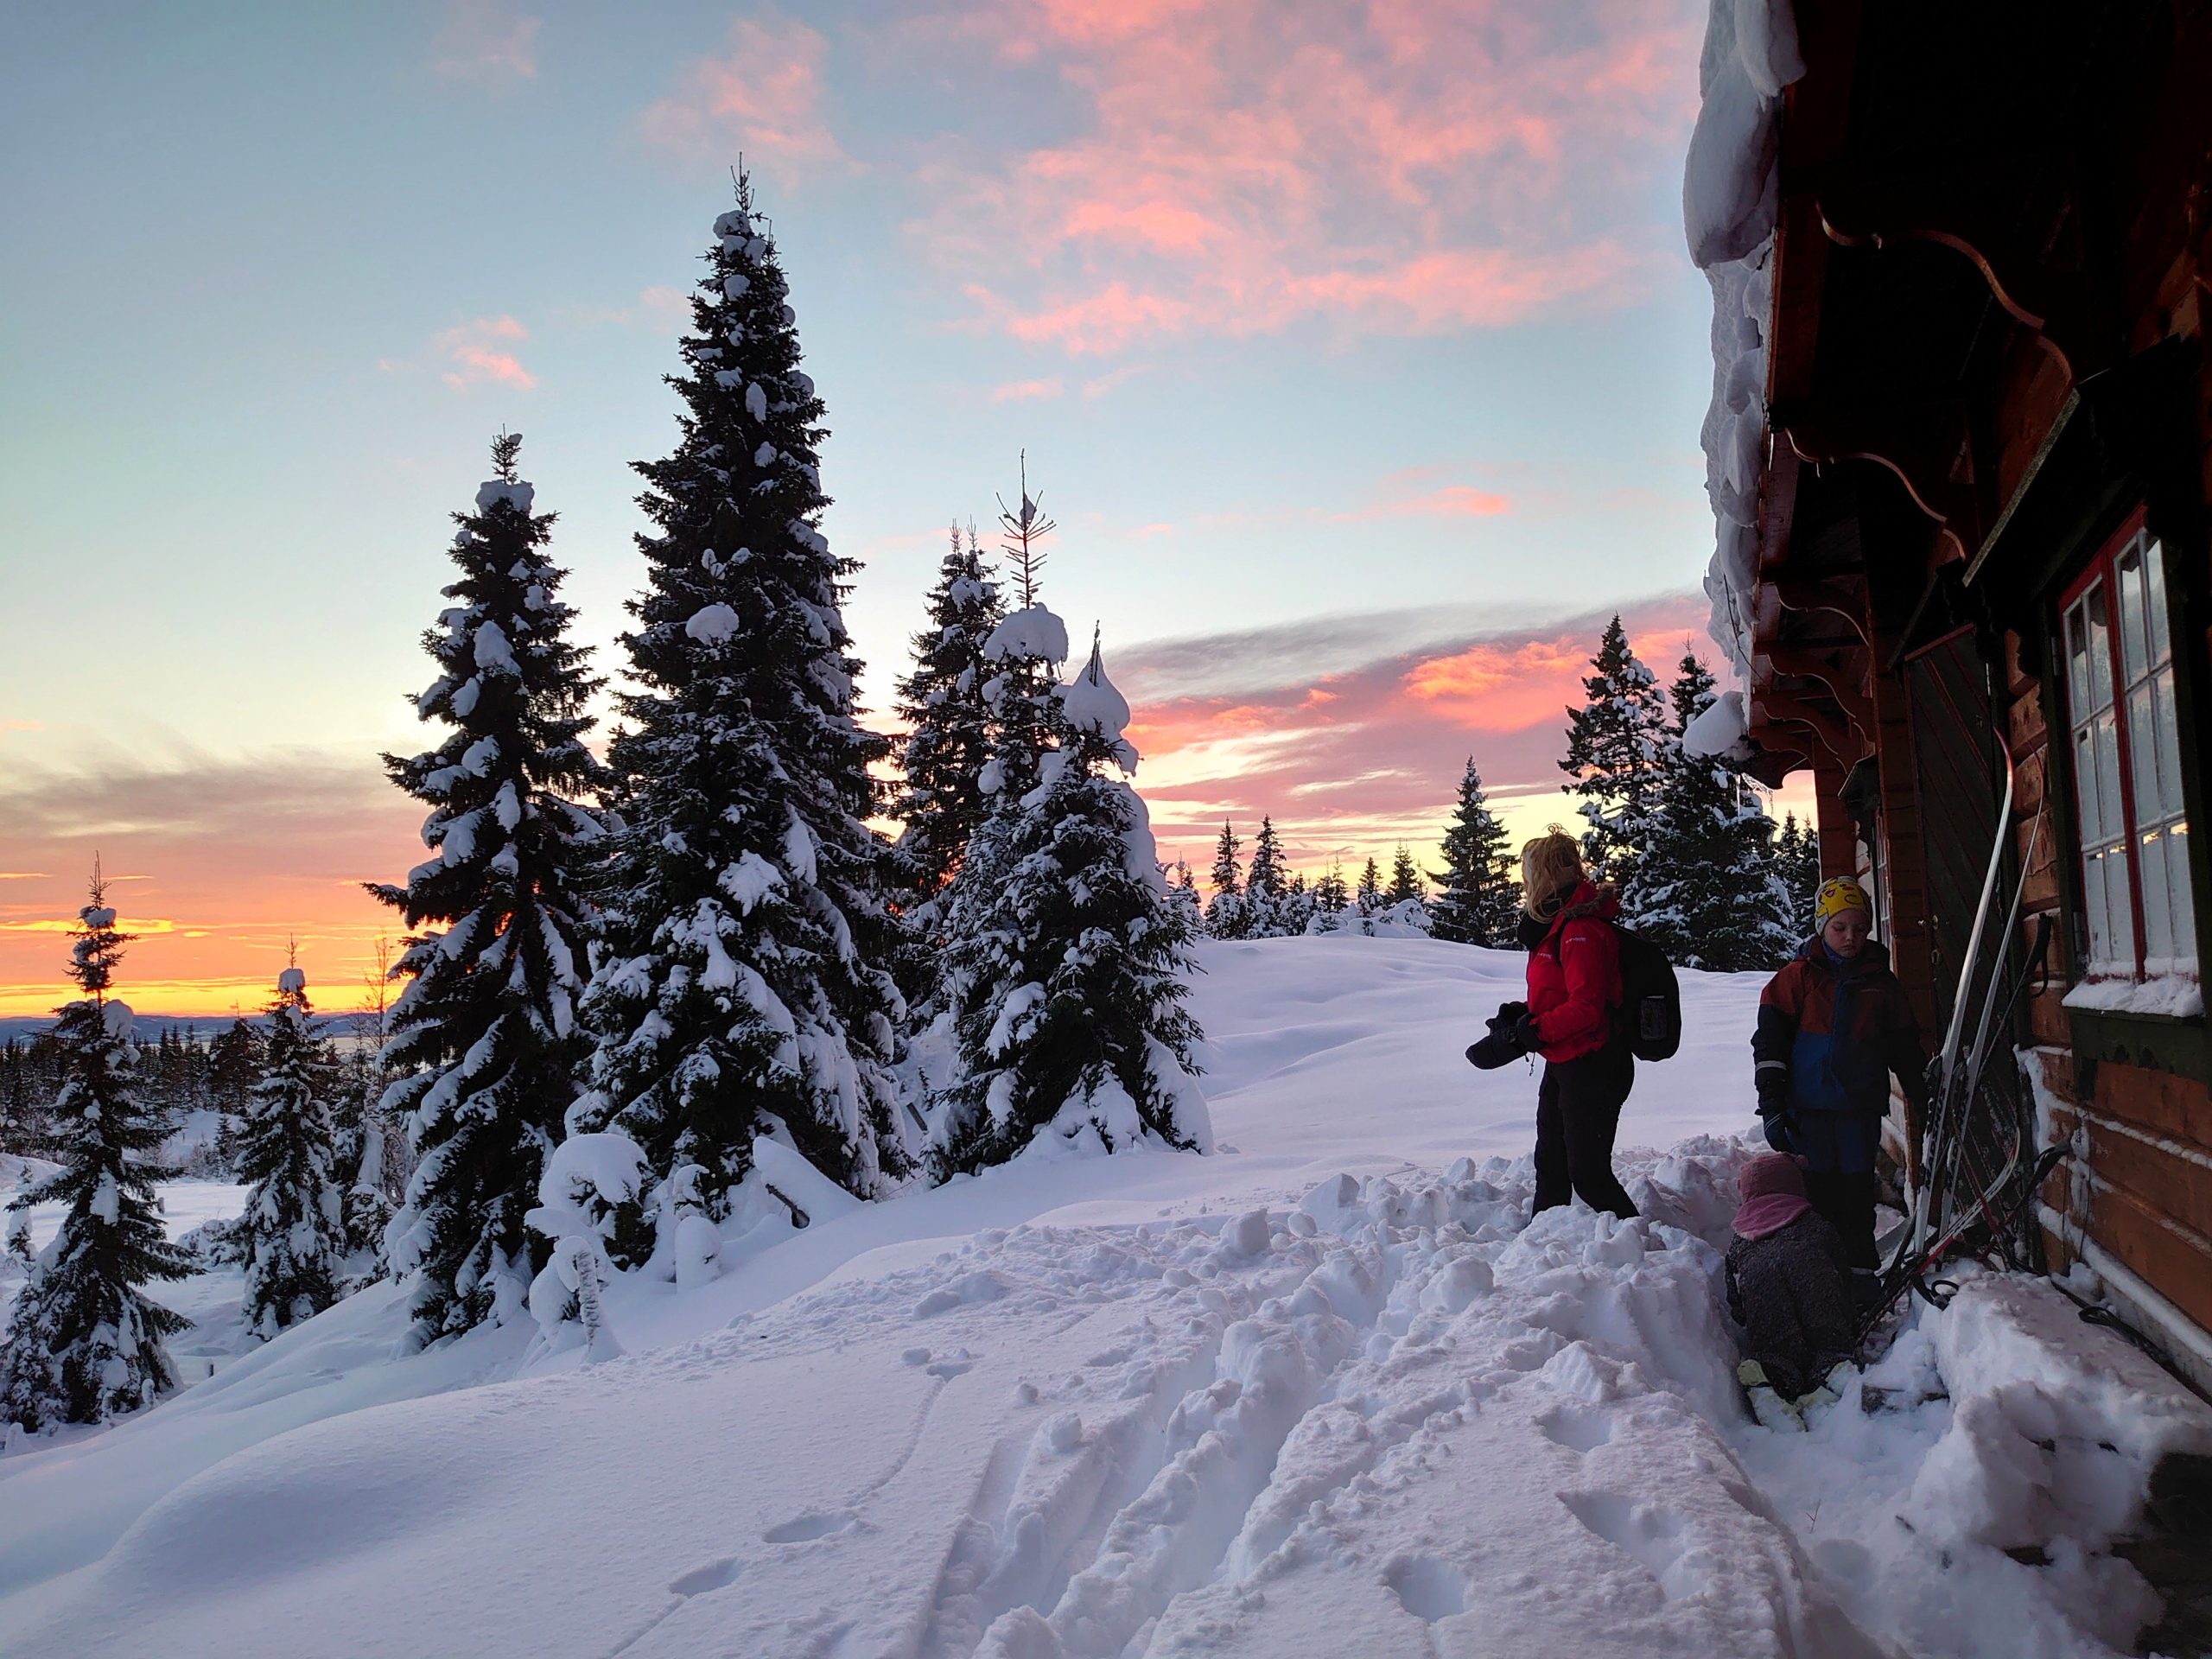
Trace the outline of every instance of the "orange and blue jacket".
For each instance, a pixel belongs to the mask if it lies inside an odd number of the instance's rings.
[[[1881,944],[1869,939],[1857,958],[1839,959],[1815,937],[1764,988],[1752,1046],[1762,1103],[1769,1100],[1777,1070],[1786,1082],[1785,1122],[1796,1149],[1815,1173],[1860,1174],[1872,1171],[1879,1145],[1881,1121],[1889,1108],[1889,1073],[1896,1071],[1910,1099],[1919,1101],[1924,1090],[1925,1055],[1911,1006]]]

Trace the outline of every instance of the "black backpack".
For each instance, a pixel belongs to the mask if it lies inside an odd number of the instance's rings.
[[[1618,942],[1618,962],[1624,999],[1616,1016],[1617,1031],[1637,1058],[1654,1064],[1672,1058],[1679,1048],[1682,1026],[1679,985],[1676,974],[1666,954],[1658,945],[1616,923],[1611,924]],[[1552,943],[1556,956],[1560,947],[1555,936]]]
[[[1648,939],[1616,925],[1619,945],[1619,965],[1623,986],[1623,1002],[1619,1016],[1622,1033],[1637,1058],[1657,1063],[1672,1058],[1679,1048],[1682,1027],[1681,1006],[1676,973],[1662,949]]]

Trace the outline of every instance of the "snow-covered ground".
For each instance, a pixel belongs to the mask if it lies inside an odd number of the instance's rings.
[[[873,1206],[821,1203],[805,1231],[763,1224],[725,1249],[726,1276],[699,1290],[626,1281],[607,1300],[622,1357],[588,1368],[511,1328],[394,1360],[402,1320],[389,1287],[373,1288],[115,1429],[0,1457],[0,1650],[13,1655],[991,1655],[1005,1659],[1114,1655],[2055,1655],[2124,1651],[2152,1606],[2133,1571],[2103,1554],[2161,1449],[2212,1449],[2212,1415],[2044,1287],[1989,1278],[1911,1328],[1875,1375],[1901,1408],[1866,1414],[1857,1386],[1802,1434],[1760,1430],[1739,1409],[1716,1278],[1751,1102],[1747,1044],[1759,979],[1687,975],[1684,1052],[1641,1075],[1622,1129],[1623,1166],[1645,1217],[1624,1225],[1575,1208],[1528,1220],[1533,1074],[1473,1072],[1459,1052],[1516,982],[1522,959],[1428,942],[1344,937],[1206,945],[1198,994],[1218,1154],[1027,1163]]]

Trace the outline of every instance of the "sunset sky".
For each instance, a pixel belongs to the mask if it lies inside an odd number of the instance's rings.
[[[607,645],[640,577],[631,462],[671,447],[675,327],[741,153],[773,221],[831,431],[822,456],[832,545],[866,562],[847,612],[881,709],[953,518],[988,524],[1026,446],[1032,480],[1058,521],[1045,596],[1079,634],[1103,626],[1108,665],[1137,708],[1138,776],[1164,850],[1204,866],[1224,814],[1248,834],[1270,811],[1302,868],[1412,844],[1430,861],[1465,755],[1474,754],[1516,831],[1559,815],[1562,711],[1612,610],[1664,677],[1690,641],[1711,661],[1697,582],[1712,543],[1696,436],[1710,387],[1707,294],[1681,245],[1679,168],[1694,107],[1701,0],[1555,4],[1134,0],[608,8],[472,0],[378,7],[19,8],[0,73],[0,1014],[41,1014],[62,998],[66,927],[97,849],[134,946],[124,994],[142,1009],[200,1016],[261,1005],[291,939],[323,1007],[353,1006],[385,915],[358,888],[417,861],[419,810],[385,782],[377,753],[428,741],[408,701],[429,676],[416,639],[440,607],[451,512],[468,505],[496,431],[518,429],[590,642]]]

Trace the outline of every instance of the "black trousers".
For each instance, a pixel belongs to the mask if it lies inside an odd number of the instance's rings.
[[[1546,1062],[1538,1095],[1534,1209],[1538,1211],[1567,1204],[1576,1195],[1592,1209],[1606,1211],[1623,1219],[1636,1216],[1637,1210],[1611,1169],[1611,1159],[1619,1113],[1633,1085],[1634,1058],[1624,1043],[1617,1043],[1596,1053],[1567,1062]]]
[[[1875,1236],[1877,1179],[1872,1172],[1853,1174],[1817,1173],[1808,1170],[1803,1176],[1806,1195],[1814,1210],[1831,1224],[1842,1240],[1852,1268],[1871,1270],[1879,1268]]]

